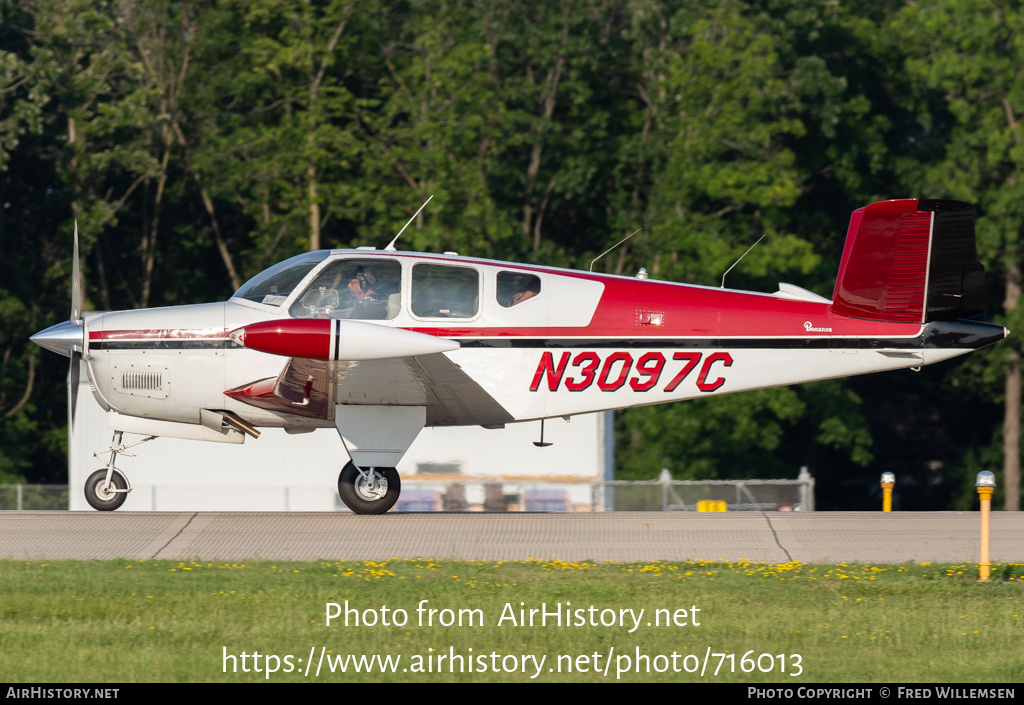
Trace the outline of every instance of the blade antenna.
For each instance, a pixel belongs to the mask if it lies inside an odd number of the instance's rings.
[[[594,264],[599,259],[617,247],[625,242],[633,236],[642,230],[642,228],[635,231],[622,240],[617,243],[594,259],[591,263],[589,271],[592,272]]]
[[[723,275],[720,289],[721,288],[725,289],[724,288],[724,284],[726,275],[751,251],[766,237],[766,232],[746,251],[734,262],[732,266],[729,267]]]
[[[544,426],[545,420],[541,418],[540,441],[532,443],[537,447],[548,447],[553,444],[550,442],[544,442]]]
[[[427,205],[433,197],[433,195],[431,195],[408,221],[389,244],[384,249],[391,252],[396,251],[395,244],[397,240],[404,231]]]

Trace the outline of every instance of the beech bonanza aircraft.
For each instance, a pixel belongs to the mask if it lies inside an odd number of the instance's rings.
[[[278,264],[248,281],[226,302],[143,310],[82,313],[76,237],[71,319],[34,335],[33,342],[72,359],[72,393],[77,392],[79,360],[87,366],[92,388],[114,432],[108,465],[89,476],[84,493],[93,508],[110,511],[122,505],[131,486],[115,465],[124,433],[235,443],[260,435],[256,427],[282,427],[291,434],[335,426],[349,458],[339,476],[340,497],[355,513],[382,514],[394,505],[401,489],[396,466],[424,426],[475,425],[493,428],[516,422],[573,415],[935,363],[994,343],[1009,334],[1005,328],[979,320],[985,313],[984,269],[976,259],[973,207],[956,201],[903,199],[875,203],[853,212],[832,300],[785,283],[773,295],[634,278],[470,258],[451,253],[436,255],[370,248],[308,252]]]

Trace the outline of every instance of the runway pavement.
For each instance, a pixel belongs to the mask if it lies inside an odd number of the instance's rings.
[[[957,562],[979,560],[980,515],[976,512],[898,513],[865,512],[819,513],[597,513],[593,514],[463,513],[395,513],[378,516],[359,516],[347,513],[299,513],[19,512],[0,512],[0,558],[31,559],[93,559],[310,560],[378,560],[396,558],[503,560],[549,559],[610,561],[701,560],[832,563],[847,562]],[[991,560],[1006,562],[1024,562],[1024,513],[992,513]]]

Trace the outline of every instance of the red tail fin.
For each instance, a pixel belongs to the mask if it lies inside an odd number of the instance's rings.
[[[901,199],[875,203],[855,211],[852,215],[831,308],[835,314],[871,320],[922,323],[937,320],[955,320],[985,313],[984,268],[976,259],[973,209],[969,204],[947,200]]]

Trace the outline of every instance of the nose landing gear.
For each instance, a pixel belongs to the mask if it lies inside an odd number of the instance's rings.
[[[123,504],[132,488],[126,477],[116,468],[115,463],[118,453],[132,458],[134,454],[126,453],[127,449],[152,440],[156,437],[150,436],[126,446],[122,443],[123,432],[115,430],[109,449],[110,457],[105,469],[98,470],[91,474],[87,480],[84,489],[87,502],[95,509],[101,511],[112,511],[117,509]],[[107,451],[94,452],[94,457],[98,457],[102,453]]]

